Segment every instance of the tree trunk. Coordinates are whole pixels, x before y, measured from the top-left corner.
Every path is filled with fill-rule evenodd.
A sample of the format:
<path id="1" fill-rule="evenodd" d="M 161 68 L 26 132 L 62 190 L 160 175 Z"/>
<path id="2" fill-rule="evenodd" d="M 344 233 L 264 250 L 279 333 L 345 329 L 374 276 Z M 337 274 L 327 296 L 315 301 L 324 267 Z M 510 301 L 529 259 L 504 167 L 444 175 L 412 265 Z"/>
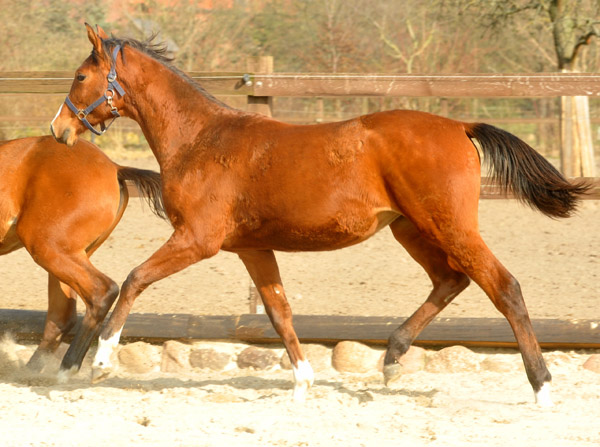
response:
<path id="1" fill-rule="evenodd" d="M 561 170 L 566 177 L 577 177 L 581 176 L 594 177 L 595 171 L 594 154 L 589 116 L 589 102 L 587 96 L 561 97 Z M 580 20 L 577 13 L 579 2 L 567 0 L 551 0 L 548 11 L 553 27 L 553 34 L 559 69 L 564 72 L 574 72 L 578 52 L 583 46 L 588 44 L 591 36 L 595 34 L 595 30 L 582 29 Z"/>
<path id="2" fill-rule="evenodd" d="M 577 96 L 573 97 L 561 97 L 561 170 L 564 175 L 568 177 L 595 177 L 595 162 L 592 136 L 589 113 L 589 100 L 587 96 Z"/>

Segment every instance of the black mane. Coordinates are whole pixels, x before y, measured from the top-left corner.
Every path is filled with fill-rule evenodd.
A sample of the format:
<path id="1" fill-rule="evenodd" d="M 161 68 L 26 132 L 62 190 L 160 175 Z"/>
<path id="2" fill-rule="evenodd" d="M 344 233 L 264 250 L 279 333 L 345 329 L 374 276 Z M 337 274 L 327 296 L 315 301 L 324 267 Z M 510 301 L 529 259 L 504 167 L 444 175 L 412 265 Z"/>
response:
<path id="1" fill-rule="evenodd" d="M 128 46 L 137 50 L 145 54 L 163 65 L 176 74 L 184 79 L 194 87 L 198 91 L 210 100 L 230 109 L 230 107 L 219 100 L 209 93 L 199 84 L 182 71 L 172 64 L 175 58 L 167 55 L 168 49 L 166 42 L 155 42 L 157 35 L 154 34 L 144 41 L 140 41 L 132 38 L 119 38 L 112 36 L 107 39 L 102 39 L 102 42 L 105 54 L 110 55 L 113 48 L 117 45 L 121 45 L 121 48 Z"/>

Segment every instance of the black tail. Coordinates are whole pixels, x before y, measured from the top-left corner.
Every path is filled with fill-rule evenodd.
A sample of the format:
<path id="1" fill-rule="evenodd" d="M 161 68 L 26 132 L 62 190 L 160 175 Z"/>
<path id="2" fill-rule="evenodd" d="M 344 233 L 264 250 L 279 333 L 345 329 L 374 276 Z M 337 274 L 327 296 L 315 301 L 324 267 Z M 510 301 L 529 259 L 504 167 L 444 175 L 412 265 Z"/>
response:
<path id="1" fill-rule="evenodd" d="M 119 166 L 118 175 L 118 180 L 122 185 L 126 181 L 131 181 L 137 188 L 141 196 L 145 198 L 153 213 L 164 219 L 168 219 L 164 206 L 162 194 L 162 186 L 160 174 L 155 171 Z"/>
<path id="2" fill-rule="evenodd" d="M 515 136 L 503 130 L 487 124 L 479 123 L 465 124 L 467 136 L 478 140 L 482 151 L 490 167 L 491 178 L 507 192 L 511 192 L 520 200 L 532 207 L 551 217 L 569 217 L 575 211 L 581 195 L 586 193 L 592 187 L 584 182 L 571 183 L 541 155 L 526 143 Z"/>

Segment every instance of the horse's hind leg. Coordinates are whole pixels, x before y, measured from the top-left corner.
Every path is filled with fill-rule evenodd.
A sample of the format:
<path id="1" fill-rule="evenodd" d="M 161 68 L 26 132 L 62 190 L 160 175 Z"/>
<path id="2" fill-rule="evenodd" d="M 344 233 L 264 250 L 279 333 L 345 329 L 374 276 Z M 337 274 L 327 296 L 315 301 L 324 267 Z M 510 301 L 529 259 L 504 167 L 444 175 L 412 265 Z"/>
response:
<path id="1" fill-rule="evenodd" d="M 74 290 L 82 299 L 86 306 L 86 311 L 83 319 L 62 361 L 59 375 L 64 377 L 79 370 L 91 343 L 100 331 L 102 322 L 119 293 L 119 289 L 117 284 L 93 266 L 84 251 L 77 253 L 68 253 L 43 250 L 38 255 L 34 244 L 32 254 L 38 263 L 62 282 Z M 53 255 L 45 258 L 45 253 Z"/>
<path id="2" fill-rule="evenodd" d="M 52 353 L 57 349 L 64 337 L 75 325 L 77 320 L 76 307 L 76 294 L 71 288 L 61 283 L 53 274 L 48 273 L 48 310 L 42 339 L 38 347 L 28 362 L 27 367 L 34 371 L 39 372 L 44 368 L 44 356 Z"/>
<path id="3" fill-rule="evenodd" d="M 447 254 L 422 236 L 414 225 L 407 218 L 399 218 L 390 225 L 393 234 L 397 241 L 401 243 L 410 255 L 425 269 L 433 284 L 433 288 L 425 303 L 418 308 L 416 312 L 390 335 L 384 365 L 384 376 L 387 382 L 397 377 L 400 370 L 398 364 L 402 355 L 407 351 L 414 340 L 421 332 L 452 300 L 456 296 L 468 286 L 470 281 L 467 275 L 452 268 L 447 262 Z"/>
<path id="4" fill-rule="evenodd" d="M 537 402 L 543 406 L 551 405 L 549 387 L 551 376 L 546 366 L 526 308 L 518 282 L 496 258 L 483 241 L 477 229 L 476 202 L 470 212 L 464 206 L 460 212 L 460 216 L 446 209 L 446 213 L 438 212 L 430 218 L 420 219 L 417 226 L 421 232 L 448 254 L 448 263 L 465 273 L 482 288 L 496 307 L 507 319 L 513 331 L 522 355 L 527 375 L 535 394 Z M 447 207 L 452 199 L 445 202 Z"/>
<path id="5" fill-rule="evenodd" d="M 295 385 L 293 397 L 295 401 L 304 401 L 307 389 L 313 384 L 314 374 L 309 362 L 305 358 L 292 324 L 292 313 L 286 298 L 275 257 L 273 251 L 254 251 L 250 252 L 237 253 L 245 265 L 260 294 L 267 313 L 276 331 L 283 341 L 293 367 Z"/>
<path id="6" fill-rule="evenodd" d="M 536 402 L 543 407 L 552 405 L 550 394 L 551 375 L 547 368 L 538 342 L 534 332 L 518 281 L 511 274 L 495 257 L 483 241 L 477 231 L 470 234 L 458 232 L 455 236 L 460 242 L 451 244 L 452 249 L 448 251 L 451 259 L 457 264 L 484 290 L 495 306 L 507 319 L 513 331 L 521 353 L 528 378 L 535 394 Z"/>

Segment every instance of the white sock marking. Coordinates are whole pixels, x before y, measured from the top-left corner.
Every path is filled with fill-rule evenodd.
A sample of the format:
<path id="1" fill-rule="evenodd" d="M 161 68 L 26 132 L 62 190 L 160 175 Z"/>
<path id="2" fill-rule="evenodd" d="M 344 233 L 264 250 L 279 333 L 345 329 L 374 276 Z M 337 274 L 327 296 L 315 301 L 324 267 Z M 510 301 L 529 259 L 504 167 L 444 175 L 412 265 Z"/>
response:
<path id="1" fill-rule="evenodd" d="M 295 386 L 293 396 L 293 400 L 296 402 L 304 402 L 305 400 L 307 391 L 312 385 L 314 381 L 314 373 L 312 368 L 308 360 L 299 360 L 297 368 L 292 365 L 295 381 Z"/>
<path id="2" fill-rule="evenodd" d="M 535 393 L 536 403 L 541 407 L 549 407 L 554 406 L 551 397 L 551 387 L 550 382 L 545 382 L 537 393 Z"/>
<path id="3" fill-rule="evenodd" d="M 123 328 L 121 327 L 113 336 L 106 340 L 102 339 L 102 337 L 99 338 L 99 344 L 98 349 L 93 362 L 93 367 L 100 367 L 104 368 L 112 366 L 111 360 L 111 356 L 119 342 L 120 336 Z"/>

